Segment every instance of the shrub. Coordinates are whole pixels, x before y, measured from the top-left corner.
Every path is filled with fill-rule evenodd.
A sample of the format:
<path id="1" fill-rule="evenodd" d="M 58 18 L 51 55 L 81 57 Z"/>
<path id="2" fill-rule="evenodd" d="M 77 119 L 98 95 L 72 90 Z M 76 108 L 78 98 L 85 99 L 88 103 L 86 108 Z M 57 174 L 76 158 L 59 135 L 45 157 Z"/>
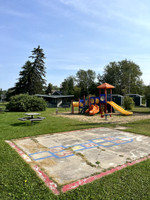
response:
<path id="1" fill-rule="evenodd" d="M 146 106 L 149 107 L 150 107 L 150 94 L 148 94 L 150 93 L 146 94 Z"/>
<path id="2" fill-rule="evenodd" d="M 130 110 L 132 110 L 135 104 L 132 97 L 126 96 L 124 98 L 124 105 L 125 109 Z"/>
<path id="3" fill-rule="evenodd" d="M 31 111 L 42 111 L 46 109 L 46 104 L 45 100 L 44 100 L 41 98 L 35 96 L 31 96 L 26 94 L 21 94 L 19 95 L 18 95 L 11 97 L 10 102 L 7 104 L 6 109 L 9 111 L 26 111 L 24 112 Z"/>

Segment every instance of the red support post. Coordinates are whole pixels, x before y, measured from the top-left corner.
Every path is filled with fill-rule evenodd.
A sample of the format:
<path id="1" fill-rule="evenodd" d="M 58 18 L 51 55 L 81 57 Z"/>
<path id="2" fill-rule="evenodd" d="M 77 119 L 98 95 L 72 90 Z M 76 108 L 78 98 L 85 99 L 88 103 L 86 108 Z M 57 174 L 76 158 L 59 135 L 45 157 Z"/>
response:
<path id="1" fill-rule="evenodd" d="M 85 105 L 85 96 L 84 94 L 83 101 L 84 99 L 84 103 L 83 108 Z"/>
<path id="2" fill-rule="evenodd" d="M 99 111 L 101 114 L 101 99 L 100 100 L 99 105 Z M 99 99 L 100 97 L 101 98 L 101 93 L 101 89 L 99 89 Z"/>
<path id="3" fill-rule="evenodd" d="M 73 101 L 73 99 L 71 103 L 72 105 L 72 114 L 74 114 L 74 110 Z"/>
<path id="4" fill-rule="evenodd" d="M 105 113 L 107 113 L 107 89 L 105 87 Z"/>
<path id="5" fill-rule="evenodd" d="M 89 97 L 89 109 L 90 107 L 90 95 Z"/>
<path id="6" fill-rule="evenodd" d="M 110 101 L 112 101 L 112 87 L 110 90 Z M 110 112 L 112 113 L 112 105 L 110 108 Z"/>

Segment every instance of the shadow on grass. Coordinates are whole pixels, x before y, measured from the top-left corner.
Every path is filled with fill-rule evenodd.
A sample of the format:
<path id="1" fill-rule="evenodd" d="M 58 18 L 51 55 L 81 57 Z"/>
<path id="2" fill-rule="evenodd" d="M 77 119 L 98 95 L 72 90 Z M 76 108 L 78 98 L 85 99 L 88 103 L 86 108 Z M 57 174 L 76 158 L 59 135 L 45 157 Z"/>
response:
<path id="1" fill-rule="evenodd" d="M 31 122 L 33 123 L 29 122 L 19 122 L 21 123 L 17 122 L 19 123 L 14 123 L 10 125 L 15 127 L 19 127 L 23 126 L 21 127 L 27 126 L 31 126 L 41 123 L 39 122 Z"/>
<path id="2" fill-rule="evenodd" d="M 20 122 L 22 123 L 14 123 L 10 125 L 15 127 L 19 126 L 21 127 L 22 126 L 28 126 L 30 125 L 25 122 Z"/>
<path id="3" fill-rule="evenodd" d="M 5 114 L 5 112 L 4 111 L 0 111 L 0 114 Z"/>
<path id="4" fill-rule="evenodd" d="M 150 113 L 150 111 L 146 112 L 133 111 L 134 115 L 138 115 L 136 114 L 143 115 L 149 115 Z"/>

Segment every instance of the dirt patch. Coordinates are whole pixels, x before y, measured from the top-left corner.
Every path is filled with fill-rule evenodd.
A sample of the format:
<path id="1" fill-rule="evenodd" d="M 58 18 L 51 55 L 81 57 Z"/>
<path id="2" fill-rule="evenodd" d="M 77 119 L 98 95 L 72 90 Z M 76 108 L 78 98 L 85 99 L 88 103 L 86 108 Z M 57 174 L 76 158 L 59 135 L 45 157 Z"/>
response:
<path id="1" fill-rule="evenodd" d="M 56 165 L 56 163 L 54 159 L 46 158 L 48 159 L 40 160 L 38 161 L 41 166 L 43 166 L 43 165 L 47 167 L 47 166 L 50 167 L 48 166 L 52 166 Z"/>
<path id="2" fill-rule="evenodd" d="M 80 121 L 83 121 L 91 123 L 116 123 L 121 124 L 130 122 L 144 119 L 150 119 L 150 114 L 146 114 L 134 113 L 133 115 L 129 116 L 125 116 L 118 113 L 113 113 L 110 118 L 109 114 L 107 117 L 107 121 L 105 118 L 101 118 L 101 115 L 99 114 L 97 114 L 93 116 L 84 115 L 75 113 L 76 114 L 72 114 L 68 112 L 63 112 L 65 113 L 59 113 L 56 115 L 55 116 L 63 117 L 73 119 Z"/>

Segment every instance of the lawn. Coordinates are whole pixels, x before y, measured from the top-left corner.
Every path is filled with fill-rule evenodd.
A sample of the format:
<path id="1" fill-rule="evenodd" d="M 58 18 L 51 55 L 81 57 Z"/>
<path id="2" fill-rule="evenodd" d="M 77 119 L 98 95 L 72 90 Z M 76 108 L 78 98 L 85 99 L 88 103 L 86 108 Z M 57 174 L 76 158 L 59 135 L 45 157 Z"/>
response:
<path id="1" fill-rule="evenodd" d="M 135 133 L 145 135 L 150 136 L 150 120 L 148 119 L 146 120 L 139 120 L 125 125 L 123 125 L 127 127 L 126 131 Z M 133 110 L 133 112 L 139 113 L 150 114 L 150 108 L 144 107 L 135 107 Z"/>
<path id="2" fill-rule="evenodd" d="M 126 124 L 123 125 L 127 127 L 126 131 L 135 133 L 145 135 L 150 136 L 150 119 L 146 119 L 148 120 L 141 120 Z"/>
<path id="3" fill-rule="evenodd" d="M 149 199 L 150 193 L 150 169 L 149 171 L 150 164 L 150 160 L 145 161 L 112 174 L 95 181 L 92 183 L 85 185 L 74 190 L 58 196 L 53 195 L 51 192 L 37 176 L 33 170 L 22 159 L 5 141 L 5 140 L 24 137 L 29 136 L 33 136 L 41 134 L 52 133 L 80 129 L 95 127 L 106 126 L 110 126 L 110 125 L 87 123 L 74 120 L 57 117 L 55 113 L 57 109 L 48 109 L 42 113 L 41 111 L 41 115 L 47 118 L 41 122 L 36 122 L 32 125 L 28 122 L 22 122 L 17 119 L 21 117 L 24 117 L 24 113 L 4 112 L 0 112 L 0 182 L 0 199 L 5 200 L 14 199 L 23 200 L 21 199 L 28 200 L 32 199 L 39 200 L 56 200 L 75 200 L 108 199 L 130 199 L 143 200 Z M 141 133 L 150 136 L 150 130 L 149 126 L 150 120 L 144 120 L 139 122 L 135 122 L 131 124 L 127 124 L 129 130 L 140 134 Z M 64 111 L 64 109 L 59 109 L 59 112 Z"/>
<path id="4" fill-rule="evenodd" d="M 142 107 L 135 106 L 132 111 L 134 112 L 141 113 L 145 113 L 150 114 L 150 108 L 148 107 L 144 107 L 140 106 Z"/>

